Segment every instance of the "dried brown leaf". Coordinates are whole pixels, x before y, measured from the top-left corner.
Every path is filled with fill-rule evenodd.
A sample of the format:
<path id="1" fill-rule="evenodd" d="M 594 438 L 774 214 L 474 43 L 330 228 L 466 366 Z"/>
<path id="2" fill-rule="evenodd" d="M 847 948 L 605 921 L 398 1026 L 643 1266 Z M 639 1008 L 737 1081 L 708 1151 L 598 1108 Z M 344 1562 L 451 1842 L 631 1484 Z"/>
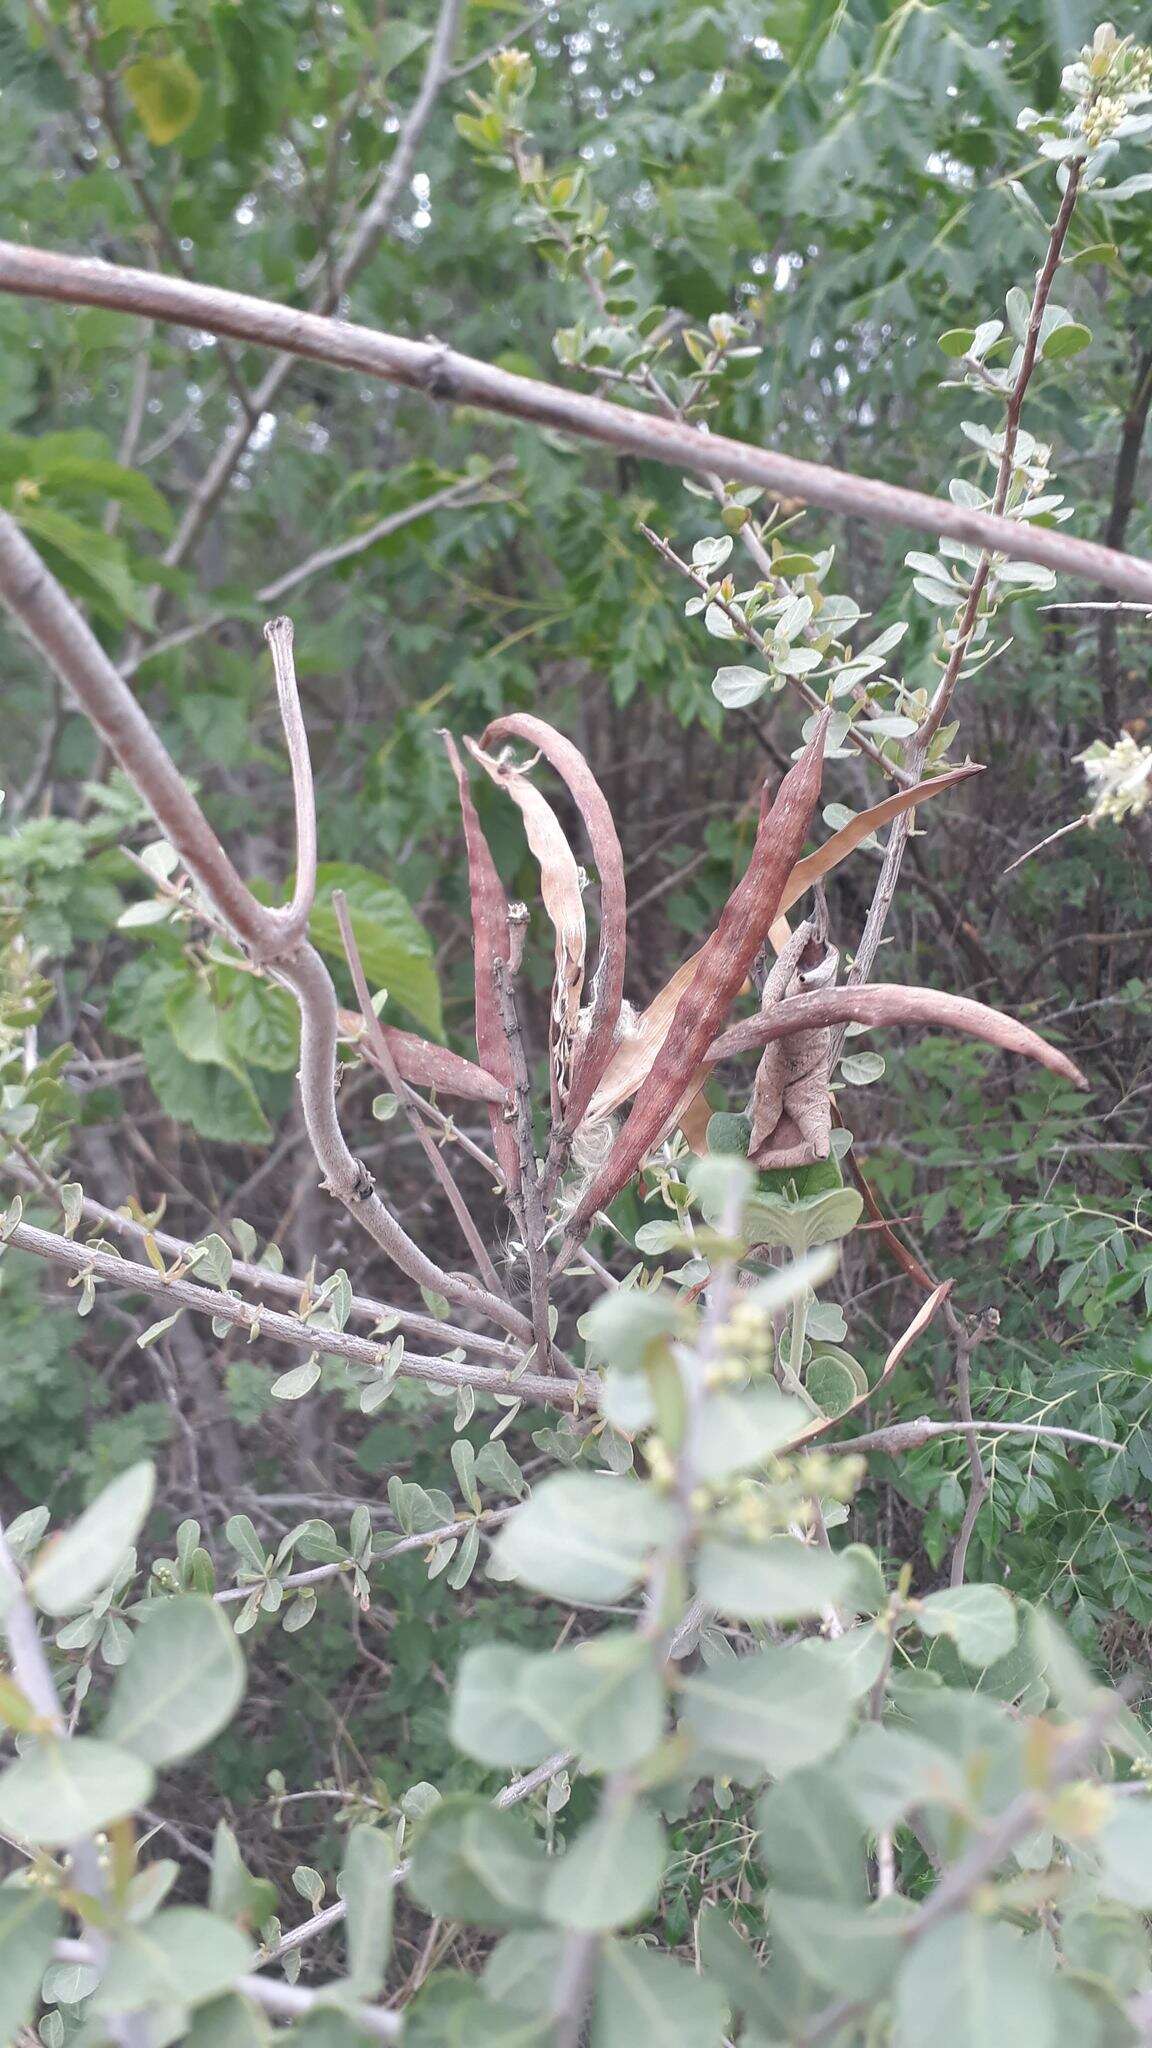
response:
<path id="1" fill-rule="evenodd" d="M 798 1031 L 838 1027 L 848 1023 L 901 1026 L 920 1023 L 960 1031 L 1007 1051 L 1031 1058 L 1083 1089 L 1090 1085 L 1075 1063 L 1022 1023 L 971 999 L 927 988 L 898 985 L 868 985 L 857 987 L 832 988 L 788 998 L 767 1015 L 761 1014 L 730 1027 L 708 1047 L 708 1057 L 713 1063 L 754 1049 Z"/>
<path id="2" fill-rule="evenodd" d="M 681 995 L 692 981 L 703 948 L 685 960 L 618 1044 L 587 1108 L 589 1120 L 609 1116 L 636 1091 L 652 1067 L 666 1039 Z M 983 771 L 979 764 L 968 764 L 900 792 L 860 814 L 813 853 L 796 864 L 785 889 L 780 909 L 769 936 L 778 953 L 789 938 L 785 914 L 816 881 L 839 865 L 862 841 L 902 812 Z"/>
<path id="3" fill-rule="evenodd" d="M 847 1418 L 876 1397 L 891 1378 L 899 1364 L 917 1338 L 930 1323 L 953 1289 L 954 1281 L 948 1280 L 939 1285 L 923 1303 L 899 1338 L 891 1348 L 875 1384 L 857 1397 L 835 1417 L 815 1419 L 798 1434 L 795 1443 L 807 1442 L 827 1434 Z"/>
<path id="4" fill-rule="evenodd" d="M 816 1029 L 769 1042 L 764 1049 L 754 1081 L 750 1109 L 752 1124 L 748 1157 L 759 1168 L 803 1168 L 829 1156 L 831 1133 L 830 1066 L 833 1040 L 828 1029 Z M 839 952 L 813 936 L 812 926 L 802 923 L 776 962 L 764 988 L 760 1009 L 766 1013 L 787 997 L 835 984 Z"/>
<path id="5" fill-rule="evenodd" d="M 663 1058 L 639 1087 L 631 1111 L 605 1163 L 579 1201 L 568 1230 L 574 1236 L 626 1185 L 683 1103 L 686 1089 L 699 1085 L 698 1070 L 722 1019 L 727 1015 L 778 912 L 780 898 L 805 839 L 819 794 L 828 717 L 826 713 L 797 763 L 784 778 L 771 805 L 765 788 L 756 840 L 746 872 L 735 887 L 679 1001 L 663 1047 Z"/>
<path id="6" fill-rule="evenodd" d="M 983 772 L 982 764 L 968 763 L 894 794 L 855 817 L 812 853 L 796 864 L 780 904 L 780 914 L 786 914 L 812 885 L 838 866 L 870 835 L 898 816 L 965 780 Z"/>
<path id="7" fill-rule="evenodd" d="M 418 1036 L 396 1028 L 383 1026 L 383 1033 L 401 1077 L 413 1086 L 435 1090 L 439 1093 L 476 1102 L 503 1106 L 509 1098 L 497 1077 L 468 1059 Z M 365 1059 L 378 1066 L 373 1049 L 365 1034 L 363 1020 L 353 1012 L 341 1009 L 337 1015 L 341 1038 L 352 1041 Z"/>
<path id="8" fill-rule="evenodd" d="M 475 1032 L 479 1060 L 511 1098 L 513 1079 L 512 1060 L 493 977 L 493 961 L 510 959 L 510 940 L 507 899 L 482 828 L 469 787 L 467 773 L 451 734 L 441 733 L 457 783 L 468 862 L 473 941 Z M 507 1189 L 514 1195 L 519 1189 L 521 1174 L 519 1153 L 514 1130 L 501 1109 L 494 1106 L 488 1110 L 494 1150 Z"/>
<path id="9" fill-rule="evenodd" d="M 566 784 L 583 820 L 599 882 L 600 906 L 599 944 L 589 1006 L 575 1049 L 563 1122 L 570 1130 L 580 1121 L 612 1055 L 615 1034 L 622 1007 L 626 956 L 627 901 L 622 850 L 609 805 L 584 756 L 574 744 L 546 722 L 528 713 L 515 713 L 496 720 L 487 729 L 481 742 L 486 750 L 509 738 L 521 739 L 539 751 Z"/>
<path id="10" fill-rule="evenodd" d="M 494 782 L 512 799 L 521 813 L 528 843 L 539 868 L 542 898 L 555 935 L 555 964 L 550 1024 L 550 1063 L 553 1123 L 559 1122 L 567 1102 L 577 1035 L 586 961 L 587 932 L 579 869 L 560 822 L 550 804 L 532 782 L 525 769 L 496 759 L 471 739 L 466 741 L 469 751 Z"/>

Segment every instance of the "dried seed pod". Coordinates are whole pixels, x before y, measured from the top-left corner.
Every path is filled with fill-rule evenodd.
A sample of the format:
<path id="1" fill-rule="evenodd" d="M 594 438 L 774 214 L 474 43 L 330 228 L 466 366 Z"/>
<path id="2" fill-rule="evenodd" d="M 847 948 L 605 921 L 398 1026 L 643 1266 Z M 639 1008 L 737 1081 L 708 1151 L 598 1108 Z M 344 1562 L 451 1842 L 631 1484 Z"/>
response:
<path id="1" fill-rule="evenodd" d="M 819 794 L 828 717 L 825 713 L 797 763 L 784 778 L 771 805 L 765 788 L 756 840 L 746 872 L 732 892 L 713 933 L 697 957 L 696 970 L 680 998 L 663 1046 L 663 1056 L 641 1084 L 630 1112 L 604 1167 L 580 1199 L 568 1229 L 573 1237 L 624 1187 L 699 1082 L 701 1063 L 710 1057 L 709 1047 L 744 982 L 776 916 L 786 884 L 803 846 Z"/>
<path id="2" fill-rule="evenodd" d="M 494 782 L 514 801 L 521 813 L 528 843 L 539 867 L 543 902 L 555 935 L 555 963 L 550 1020 L 550 1073 L 553 1128 L 561 1122 L 571 1083 L 585 971 L 587 939 L 581 874 L 564 831 L 550 804 L 531 781 L 525 769 L 494 758 L 473 740 L 466 740 L 470 752 Z"/>
<path id="3" fill-rule="evenodd" d="M 488 727 L 481 743 L 487 749 L 507 738 L 521 739 L 538 750 L 567 786 L 584 822 L 599 882 L 600 926 L 597 959 L 591 985 L 591 999 L 576 1043 L 564 1115 L 565 1129 L 572 1130 L 581 1119 L 612 1056 L 623 998 L 626 952 L 627 901 L 622 849 L 608 802 L 581 751 L 555 728 L 531 714 L 519 713 L 499 718 Z"/>
<path id="4" fill-rule="evenodd" d="M 750 1109 L 752 1127 L 748 1157 L 759 1168 L 803 1168 L 829 1156 L 831 1133 L 830 1067 L 833 1034 L 825 1027 L 800 1032 L 766 1044 L 754 1081 Z M 761 1010 L 765 1014 L 790 996 L 834 986 L 840 955 L 806 924 L 800 926 L 772 969 L 762 997 Z"/>
<path id="5" fill-rule="evenodd" d="M 497 958 L 508 961 L 510 949 L 508 903 L 472 799 L 467 774 L 450 733 L 441 733 L 457 782 L 468 861 L 474 961 L 475 1036 L 480 1064 L 493 1075 L 511 1100 L 512 1087 L 512 1061 L 493 978 L 492 963 Z M 507 1189 L 515 1195 L 520 1185 L 520 1159 L 514 1130 L 501 1109 L 494 1106 L 488 1109 L 494 1149 Z"/>

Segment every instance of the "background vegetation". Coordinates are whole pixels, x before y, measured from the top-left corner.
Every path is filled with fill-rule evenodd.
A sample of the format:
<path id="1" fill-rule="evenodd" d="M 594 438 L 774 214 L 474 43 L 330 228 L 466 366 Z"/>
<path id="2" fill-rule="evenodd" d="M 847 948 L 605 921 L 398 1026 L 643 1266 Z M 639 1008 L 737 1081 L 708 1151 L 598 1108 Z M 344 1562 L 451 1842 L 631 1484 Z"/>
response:
<path id="1" fill-rule="evenodd" d="M 467 6 L 413 152 L 376 223 L 369 212 L 418 99 L 436 22 L 353 0 L 32 0 L 0 14 L 0 161 L 11 237 L 192 277 L 452 346 L 515 371 L 613 393 L 634 364 L 620 330 L 646 311 L 713 430 L 931 492 L 987 474 L 964 421 L 993 418 L 938 346 L 1032 289 L 1055 189 L 1018 112 L 1058 106 L 1062 65 L 1096 25 L 1077 0 L 672 6 L 613 0 L 586 10 Z M 0 493 L 119 662 L 245 876 L 281 889 L 293 811 L 261 622 L 288 608 L 316 779 L 321 861 L 313 934 L 351 1004 L 330 896 L 347 892 L 370 985 L 389 989 L 388 1020 L 472 1053 L 470 908 L 455 781 L 436 731 L 477 732 L 503 712 L 535 711 L 579 744 L 612 804 L 630 877 L 629 996 L 642 1007 L 709 930 L 751 850 L 759 792 L 800 746 L 802 715 L 790 689 L 713 691 L 719 648 L 642 526 L 687 556 L 722 523 L 674 471 L 316 365 L 260 351 L 117 313 L 0 297 Z M 986 768 L 922 813 L 873 975 L 980 997 L 1053 1037 L 1090 1077 L 1091 1094 L 960 1039 L 908 1035 L 841 1097 L 858 1160 L 904 1244 L 978 1327 L 969 1398 L 981 1418 L 1083 1431 L 1103 1444 L 1012 1434 L 986 1440 L 967 1573 L 1055 1611 L 1097 1676 L 1118 1680 L 1146 1657 L 1152 1600 L 1146 968 L 1152 925 L 1152 814 L 1135 809 L 1017 858 L 1086 811 L 1085 749 L 1147 735 L 1143 610 L 1098 608 L 1096 589 L 1028 589 L 996 623 L 997 659 L 963 681 L 951 757 Z M 192 1242 L 206 1239 L 418 1309 L 425 1305 L 322 1191 L 292 1084 L 299 1053 L 292 1003 L 156 904 L 171 867 L 141 801 L 21 635 L 5 632 L 0 928 L 6 951 L 0 1146 L 29 1220 L 50 1221 L 44 1171 Z M 299 1401 L 282 1384 L 300 1353 L 186 1316 L 142 1344 L 156 1304 L 108 1288 L 78 1305 L 54 1272 L 13 1247 L 0 1266 L 0 1467 L 6 1520 L 43 1504 L 65 1521 L 142 1458 L 160 1475 L 144 1549 L 196 1584 L 191 1552 L 203 1542 L 218 1586 L 264 1585 L 265 1559 L 304 1521 L 331 1523 L 350 1556 L 452 1520 L 462 1501 L 502 1510 L 575 1446 L 530 1402 L 491 1445 L 493 1418 L 404 1377 L 374 1410 L 339 1359 Z M 372 1574 L 368 1597 L 248 1601 L 259 1662 L 240 1715 L 166 1790 L 161 1820 L 184 1862 L 176 1898 L 198 1898 L 221 1818 L 268 1885 L 247 1918 L 289 1925 L 331 1902 L 351 1820 L 417 1818 L 437 1793 L 496 1789 L 503 1777 L 450 1740 L 451 1684 L 465 1651 L 494 1639 L 546 1650 L 568 1624 L 444 1544 L 418 1545 Z M 1040 364 L 1025 410 L 1083 535 L 1148 552 L 1141 453 L 1152 384 L 1147 195 L 1106 204 L 1087 193 L 1073 222 L 1059 298 L 1091 345 Z M 930 686 L 940 627 L 908 534 L 784 506 L 789 548 L 836 552 L 829 582 L 869 616 L 857 643 L 908 620 L 874 742 L 895 757 L 907 695 Z M 872 1457 L 849 1530 L 923 1593 L 945 1584 L 974 1481 L 967 1440 L 954 1433 Z M 664 1943 L 691 1957 L 703 1904 L 758 1897 L 753 1819 L 731 1790 L 675 1808 L 659 1924 Z M 449 1209 L 376 1075 L 349 1063 L 339 1108 L 406 1227 L 448 1267 L 464 1262 Z M 871 1379 L 923 1296 L 867 1218 L 822 1293 L 828 1343 L 841 1326 Z M 474 1968 L 487 1943 L 430 1892 L 399 1908 L 390 1998 L 402 2006 L 438 1968 Z M 955 1333 L 938 1321 L 885 1387 L 865 1427 L 954 1413 Z M 132 1639 L 115 1596 L 57 1636 L 67 1672 L 102 1694 Z M 511 805 L 477 785 L 479 813 L 510 894 L 536 900 L 536 872 Z M 832 940 L 852 955 L 877 881 L 875 845 L 828 878 Z M 545 1844 L 596 1806 L 588 1781 L 556 1772 L 529 1802 Z M 533 926 L 524 970 L 528 1051 L 543 1076 L 551 937 Z M 595 1249 L 618 1277 L 636 1267 L 636 1230 L 670 1212 L 630 1191 Z M 453 1147 L 461 1184 L 514 1288 L 517 1263 L 483 1168 Z M 884 782 L 847 744 L 827 769 L 822 804 L 863 810 Z M 46 1985 L 48 2048 L 83 2023 L 66 1984 Z M 299 1982 L 332 1977 L 340 1937 L 319 1929 Z M 528 75 L 486 55 L 510 40 L 536 62 Z M 613 1432 L 578 1451 L 588 1469 L 619 1455 Z M 484 1113 L 463 1104 L 459 1127 L 487 1142 Z M 744 1108 L 722 1077 L 709 1106 Z"/>

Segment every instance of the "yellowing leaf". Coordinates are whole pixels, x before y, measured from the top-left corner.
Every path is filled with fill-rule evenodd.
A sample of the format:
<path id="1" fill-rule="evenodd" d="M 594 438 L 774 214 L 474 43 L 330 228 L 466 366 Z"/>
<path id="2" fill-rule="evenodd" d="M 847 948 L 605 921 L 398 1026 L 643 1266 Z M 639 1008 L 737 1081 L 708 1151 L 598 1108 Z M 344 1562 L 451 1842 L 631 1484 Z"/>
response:
<path id="1" fill-rule="evenodd" d="M 190 127 L 198 112 L 202 93 L 201 82 L 184 59 L 178 55 L 142 57 L 129 66 L 123 74 L 125 87 L 150 142 L 160 147 L 170 144 Z"/>

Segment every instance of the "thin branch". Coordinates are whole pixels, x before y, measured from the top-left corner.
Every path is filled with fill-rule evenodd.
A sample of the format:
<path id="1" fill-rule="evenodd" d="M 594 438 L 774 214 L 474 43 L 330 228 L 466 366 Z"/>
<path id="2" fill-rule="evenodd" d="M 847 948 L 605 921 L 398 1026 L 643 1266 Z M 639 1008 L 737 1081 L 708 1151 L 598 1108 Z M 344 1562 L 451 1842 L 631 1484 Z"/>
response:
<path id="1" fill-rule="evenodd" d="M 942 1421 L 921 1417 L 899 1422 L 851 1439 L 823 1443 L 821 1448 L 830 1452 L 879 1451 L 893 1456 L 918 1448 L 930 1441 L 943 1437 L 969 1436 L 964 1422 Z M 998 1422 L 976 1417 L 971 1425 L 975 1432 L 988 1435 L 1018 1435 L 1039 1439 L 1045 1438 L 1083 1444 L 1115 1453 L 1122 1453 L 1126 1447 L 1117 1441 L 1086 1432 L 1054 1425 L 1019 1422 Z"/>
<path id="2" fill-rule="evenodd" d="M 0 242 L 0 290 L 64 303 L 97 305 L 237 338 L 410 388 L 442 403 L 473 405 L 694 473 L 719 473 L 823 509 L 882 525 L 918 529 L 1101 583 L 1129 597 L 1152 600 L 1152 565 L 1066 533 L 964 507 L 917 491 L 785 455 L 513 373 L 456 352 L 444 343 L 414 341 L 242 294 L 134 269 Z"/>
<path id="3" fill-rule="evenodd" d="M 1084 158 L 1076 157 L 1069 161 L 1067 181 L 1042 265 L 1036 279 L 1019 367 L 1007 404 L 1002 448 L 992 503 L 993 514 L 1002 515 L 1008 499 L 1024 401 L 1035 368 L 1045 313 L 1077 202 Z M 915 737 L 914 750 L 917 755 L 926 749 L 946 717 L 978 619 L 981 601 L 992 567 L 992 553 L 985 551 L 976 569 L 945 671 L 928 711 Z"/>
<path id="4" fill-rule="evenodd" d="M 989 518 L 1001 527 L 1014 525 L 1003 517 L 1011 484 L 1023 404 L 1035 366 L 1043 320 L 1075 208 L 1083 159 L 1070 160 L 1067 182 L 1042 265 L 1036 279 L 1019 367 L 1007 404 L 1003 445 Z M 982 550 L 941 679 L 922 722 L 907 749 L 905 767 L 915 781 L 922 774 L 931 742 L 945 719 L 979 623 L 982 601 L 996 552 L 1013 553 L 998 543 L 981 541 Z M 853 985 L 868 981 L 892 906 L 906 848 L 914 825 L 914 812 L 893 820 L 872 901 L 848 978 Z M 1072 564 L 1048 557 L 1045 566 L 1072 571 Z M 842 1032 L 834 1043 L 834 1058 L 838 1058 L 845 1039 Z"/>
<path id="5" fill-rule="evenodd" d="M 373 1177 L 348 1148 L 336 1112 L 335 1084 L 338 1013 L 331 977 L 318 953 L 308 944 L 279 963 L 278 971 L 296 996 L 301 1018 L 300 1095 L 309 1138 L 329 1192 L 342 1202 L 379 1246 L 417 1285 L 488 1318 L 517 1338 L 531 1342 L 532 1330 L 527 1318 L 465 1275 L 446 1272 L 422 1251 L 375 1192 Z"/>
<path id="6" fill-rule="evenodd" d="M 901 1942 L 910 1948 L 940 1921 L 965 1908 L 1014 1848 L 1042 1822 L 1051 1792 L 1081 1776 L 1125 1702 L 1122 1693 L 1102 1693 L 1097 1706 L 1078 1724 L 1055 1731 L 1059 1745 L 1049 1761 L 1042 1788 L 1018 1794 L 988 1828 L 981 1831 L 966 1853 L 943 1871 L 942 1878 L 917 1911 L 900 1926 Z M 848 1997 L 827 2006 L 797 2037 L 797 2048 L 819 2048 L 841 2036 L 847 2021 L 863 2009 L 860 1999 Z"/>
<path id="7" fill-rule="evenodd" d="M 971 1483 L 960 1532 L 953 1552 L 950 1569 L 950 1586 L 963 1586 L 968 1548 L 981 1507 L 990 1489 L 971 1406 L 971 1358 L 976 1346 L 998 1327 L 1000 1318 L 996 1309 L 987 1310 L 983 1316 L 967 1319 L 960 1318 L 948 1303 L 945 1312 L 956 1342 L 955 1371 L 957 1405 L 965 1428 Z"/>
<path id="8" fill-rule="evenodd" d="M 651 527 L 641 522 L 639 529 L 663 560 L 680 573 L 702 594 L 712 589 L 714 581 L 679 556 L 666 539 L 662 539 Z M 735 628 L 739 636 L 768 660 L 771 652 L 765 637 L 745 616 L 740 606 L 718 594 L 713 600 Z M 845 737 L 886 776 L 904 785 L 913 779 L 897 764 L 888 758 L 864 735 L 849 727 Z M 818 712 L 825 708 L 825 701 L 811 683 L 802 677 L 788 676 L 788 684 L 809 708 Z"/>
<path id="9" fill-rule="evenodd" d="M 314 300 L 315 317 L 331 314 L 389 226 L 398 200 L 409 185 L 416 152 L 450 70 L 463 0 L 442 0 L 419 89 L 396 140 L 395 147 L 370 201 L 351 228 L 334 263 L 326 245 L 321 249 L 313 276 L 323 274 L 323 283 Z M 164 559 L 168 566 L 178 566 L 185 560 L 237 468 L 251 440 L 255 422 L 245 417 L 228 434 L 189 502 Z M 256 420 L 273 408 L 295 365 L 288 355 L 272 365 L 251 396 Z"/>
<path id="10" fill-rule="evenodd" d="M 333 891 L 332 903 L 368 1042 L 418 1141 L 433 1174 L 447 1198 L 467 1244 L 488 1287 L 497 1295 L 505 1292 L 482 1237 L 458 1187 L 441 1149 L 436 1145 L 416 1105 L 415 1095 L 401 1076 L 373 1004 L 343 890 Z"/>
<path id="11" fill-rule="evenodd" d="M 315 899 L 317 864 L 317 835 L 315 798 L 307 734 L 302 714 L 293 655 L 294 629 L 291 619 L 282 615 L 265 623 L 264 634 L 272 655 L 281 720 L 288 749 L 294 796 L 296 853 L 295 885 L 292 900 L 283 917 L 281 946 L 295 945 L 305 935 Z"/>
<path id="12" fill-rule="evenodd" d="M 306 2016 L 319 2006 L 330 2010 L 333 1992 L 343 1992 L 345 1985 L 308 1989 L 246 1973 L 234 1982 L 232 1989 L 259 2006 L 273 2018 L 290 2020 Z M 342 1998 L 339 2003 L 355 2027 L 376 2039 L 391 2043 L 401 2039 L 402 2016 L 384 2008 L 364 2005 L 345 2006 Z M 60 1939 L 54 1945 L 54 1956 L 61 1962 L 89 1964 L 95 1959 L 92 1940 Z"/>
<path id="13" fill-rule="evenodd" d="M 498 1527 L 515 1511 L 512 1507 L 484 1511 L 477 1516 L 468 1516 L 430 1530 L 406 1536 L 371 1556 L 370 1564 L 383 1564 L 398 1556 L 418 1550 L 430 1551 L 443 1542 L 458 1538 L 474 1525 L 486 1530 Z M 291 1574 L 277 1581 L 286 1591 L 326 1582 L 347 1573 L 351 1566 L 351 1559 L 326 1564 Z M 251 1584 L 219 1590 L 212 1596 L 216 1604 L 237 1604 L 249 1599 L 254 1588 Z"/>
<path id="14" fill-rule="evenodd" d="M 497 1809 L 506 1810 L 529 1798 L 574 1761 L 574 1751 L 559 1751 L 502 1789 L 491 1802 Z M 273 1950 L 259 1960 L 258 1968 L 267 1967 L 343 1921 L 346 1913 L 345 1903 L 340 1899 L 280 1937 Z M 396 1884 L 402 1882 L 411 1865 L 406 1859 L 396 1867 L 393 1877 Z"/>
<path id="15" fill-rule="evenodd" d="M 511 461 L 501 461 L 484 477 L 459 479 L 456 483 L 381 518 L 362 532 L 318 550 L 255 593 L 254 602 L 263 607 L 275 605 L 300 584 L 345 561 L 358 557 L 382 540 L 438 510 L 470 506 L 499 473 L 512 467 Z M 121 675 L 128 678 L 147 663 L 203 637 L 237 615 L 235 608 L 223 607 L 152 642 L 118 664 Z"/>
<path id="16" fill-rule="evenodd" d="M 563 11 L 566 0 L 547 0 L 547 4 L 538 8 L 528 19 L 513 25 L 497 40 L 486 46 L 481 52 L 453 67 L 447 75 L 452 82 L 472 74 L 511 45 L 521 43 L 544 20 Z"/>
<path id="17" fill-rule="evenodd" d="M 0 512 L 0 596 L 67 686 L 130 778 L 191 873 L 237 939 L 260 961 L 275 961 L 281 978 L 296 997 L 301 1019 L 300 1091 L 305 1124 L 326 1184 L 391 1260 L 422 1288 L 439 1292 L 519 1337 L 530 1338 L 531 1326 L 519 1312 L 465 1276 L 447 1274 L 418 1247 L 374 1190 L 372 1175 L 353 1157 L 341 1130 L 334 1103 L 339 1014 L 331 978 L 316 949 L 298 939 L 295 909 L 271 910 L 258 903 L 236 870 L 164 746 L 83 617 L 11 516 Z"/>
<path id="18" fill-rule="evenodd" d="M 491 971 L 508 1050 L 515 1107 L 515 1128 L 520 1164 L 520 1189 L 515 1196 L 509 1188 L 507 1198 L 520 1223 L 528 1272 L 532 1327 L 537 1359 L 547 1368 L 557 1362 L 552 1341 L 549 1305 L 549 1262 L 544 1250 L 547 1223 L 535 1148 L 529 1071 L 514 989 L 512 963 L 494 954 Z M 514 940 L 512 959 L 517 959 Z"/>
<path id="19" fill-rule="evenodd" d="M 1123 546 L 1134 503 L 1136 482 L 1152 398 L 1152 349 L 1144 349 L 1138 362 L 1135 385 L 1124 418 L 1113 478 L 1112 497 L 1103 538 L 1105 544 L 1114 548 Z M 1106 727 L 1116 733 L 1121 722 L 1120 672 L 1116 610 L 1103 607 L 1097 624 L 1097 656 L 1101 706 Z"/>
<path id="20" fill-rule="evenodd" d="M 254 1339 L 259 1336 L 289 1344 L 296 1349 L 339 1356 L 378 1372 L 388 1363 L 386 1347 L 343 1331 L 312 1327 L 301 1320 L 182 1279 L 168 1278 L 156 1270 L 19 1222 L 6 1233 L 6 1242 L 78 1274 L 87 1272 L 123 1291 L 157 1296 L 173 1310 L 185 1308 L 230 1324 Z M 556 1379 L 539 1374 L 500 1372 L 444 1357 L 419 1356 L 406 1350 L 396 1369 L 401 1375 L 448 1387 L 470 1386 L 478 1393 L 530 1401 L 572 1410 L 594 1404 L 594 1397 L 576 1385 L 560 1385 Z"/>
<path id="21" fill-rule="evenodd" d="M 479 1354 L 500 1358 L 511 1369 L 522 1354 L 504 1340 L 468 1330 L 446 1321 L 356 1293 L 351 1298 L 351 1316 L 378 1325 L 404 1330 L 431 1342 L 470 1349 Z M 155 1245 L 162 1252 L 187 1266 L 195 1249 L 193 1242 L 176 1236 L 84 1195 L 81 1201 L 82 1214 L 101 1229 Z M 238 1285 L 263 1291 L 298 1306 L 308 1291 L 304 1279 L 266 1266 L 234 1259 L 230 1276 Z M 25 1163 L 25 1179 L 59 1202 L 60 1188 L 16 1141 Z"/>
<path id="22" fill-rule="evenodd" d="M 187 277 L 194 275 L 192 264 L 161 205 L 157 202 L 123 125 L 115 81 L 100 61 L 97 35 L 84 7 L 72 10 L 72 18 L 78 26 L 83 46 L 83 61 L 75 63 L 66 42 L 51 30 L 51 16 L 46 8 L 36 3 L 32 9 L 56 64 L 76 96 L 80 117 L 80 134 L 84 150 L 77 160 L 87 169 L 97 165 L 85 161 L 91 136 L 84 115 L 104 129 L 119 161 L 120 168 L 143 217 L 153 230 L 155 242 L 167 263 Z M 225 343 L 218 352 L 226 380 L 243 409 L 250 414 L 251 402 L 235 353 Z"/>

